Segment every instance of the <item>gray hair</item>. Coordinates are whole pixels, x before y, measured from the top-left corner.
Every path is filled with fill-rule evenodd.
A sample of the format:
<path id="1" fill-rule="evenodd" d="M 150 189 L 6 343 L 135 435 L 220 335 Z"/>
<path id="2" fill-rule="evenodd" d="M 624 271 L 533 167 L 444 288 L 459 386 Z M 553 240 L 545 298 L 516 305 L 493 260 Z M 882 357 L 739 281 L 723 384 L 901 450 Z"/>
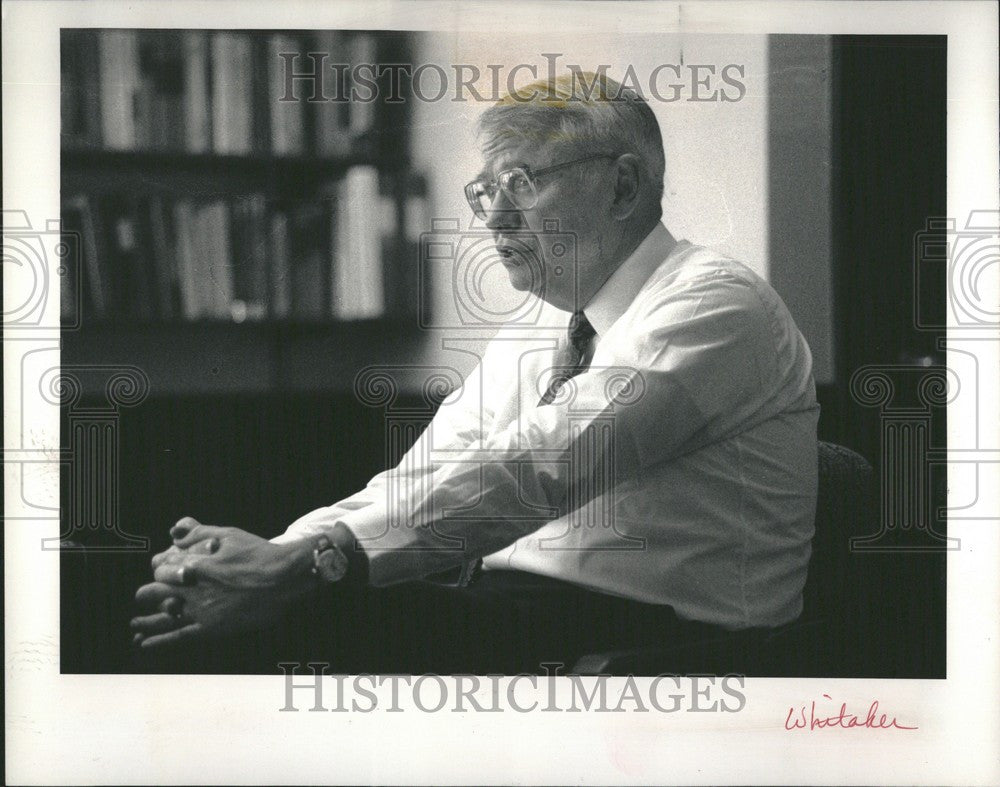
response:
<path id="1" fill-rule="evenodd" d="M 598 74 L 574 70 L 553 80 L 539 80 L 506 95 L 483 113 L 478 122 L 478 131 L 484 154 L 488 156 L 506 144 L 527 141 L 543 145 L 555 144 L 575 153 L 635 154 L 643 162 L 652 187 L 658 195 L 662 195 L 665 167 L 663 145 L 659 124 L 645 99 L 635 91 L 611 79 L 602 71 Z"/>

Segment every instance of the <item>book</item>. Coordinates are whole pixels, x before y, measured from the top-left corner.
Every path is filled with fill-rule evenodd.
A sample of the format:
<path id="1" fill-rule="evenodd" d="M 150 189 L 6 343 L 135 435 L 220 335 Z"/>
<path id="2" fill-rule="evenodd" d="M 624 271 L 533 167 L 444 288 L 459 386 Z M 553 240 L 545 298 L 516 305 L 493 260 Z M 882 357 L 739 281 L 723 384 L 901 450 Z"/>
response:
<path id="1" fill-rule="evenodd" d="M 176 202 L 173 209 L 175 229 L 177 269 L 180 288 L 182 312 L 186 320 L 196 320 L 212 316 L 210 300 L 206 296 L 203 280 L 206 276 L 203 266 L 196 219 L 197 215 L 195 201 L 188 199 L 181 199 Z"/>
<path id="2" fill-rule="evenodd" d="M 216 153 L 243 155 L 252 152 L 252 95 L 253 91 L 252 72 L 253 68 L 251 39 L 245 34 L 217 32 L 213 34 L 211 44 L 212 104 L 212 130 L 213 148 Z"/>
<path id="3" fill-rule="evenodd" d="M 338 215 L 331 292 L 332 313 L 335 318 L 348 320 L 377 318 L 384 313 L 384 298 L 382 260 L 381 213 L 384 209 L 379 194 L 379 172 L 374 166 L 356 166 L 350 168 L 339 185 L 336 203 Z"/>
<path id="4" fill-rule="evenodd" d="M 170 205 L 160 196 L 154 194 L 145 204 L 145 211 L 148 218 L 148 238 L 151 246 L 149 258 L 153 268 L 153 279 L 155 283 L 157 312 L 159 317 L 169 320 L 181 314 L 181 301 L 177 262 L 177 241 L 174 223 L 174 215 Z"/>
<path id="5" fill-rule="evenodd" d="M 262 320 L 267 318 L 269 306 L 269 263 L 270 245 L 268 231 L 268 207 L 266 199 L 263 194 L 256 194 L 250 198 L 248 206 L 251 224 L 250 241 L 249 282 L 248 319 Z"/>
<path id="6" fill-rule="evenodd" d="M 62 29 L 60 39 L 60 64 L 61 84 L 60 88 L 61 134 L 63 144 L 67 146 L 98 146 L 101 142 L 100 70 L 98 32 L 94 30 L 78 30 Z"/>
<path id="7" fill-rule="evenodd" d="M 91 313 L 93 307 L 86 291 L 87 281 L 86 267 L 88 263 L 82 218 L 79 209 L 64 202 L 61 212 L 62 242 L 69 251 L 70 261 L 66 274 L 59 276 L 60 296 L 60 322 L 63 327 L 77 327 L 82 315 Z M 74 260 L 71 255 L 76 255 Z"/>
<path id="8" fill-rule="evenodd" d="M 310 86 L 301 82 L 294 82 L 289 86 L 285 71 L 308 72 L 312 64 L 302 53 L 302 41 L 285 33 L 269 36 L 266 55 L 268 77 L 267 94 L 267 105 L 270 115 L 271 150 L 275 155 L 302 155 L 305 151 L 304 109 L 306 100 L 312 95 Z M 287 54 L 297 55 L 294 59 L 288 59 Z"/>
<path id="9" fill-rule="evenodd" d="M 403 262 L 403 244 L 401 240 L 400 221 L 401 203 L 399 178 L 390 173 L 383 173 L 379 179 L 379 209 L 378 213 L 379 249 L 382 273 L 382 308 L 376 316 L 389 315 L 397 316 L 412 310 L 408 304 L 414 302 L 416 291 L 411 287 L 407 287 L 404 277 Z"/>
<path id="10" fill-rule="evenodd" d="M 350 107 L 349 129 L 352 141 L 352 148 L 356 150 L 365 143 L 363 138 L 375 127 L 377 90 L 359 81 L 358 77 L 375 82 L 374 66 L 378 62 L 377 41 L 375 36 L 369 33 L 359 33 L 351 36 L 349 49 L 352 72 L 355 77 L 352 89 Z"/>
<path id="11" fill-rule="evenodd" d="M 185 125 L 183 120 L 185 68 L 181 38 L 177 31 L 144 31 L 140 38 L 140 87 L 137 106 L 137 143 L 140 148 L 159 150 L 181 150 L 185 148 Z"/>
<path id="12" fill-rule="evenodd" d="M 73 264 L 81 262 L 80 236 L 79 225 L 68 226 L 64 217 L 61 223 L 62 231 L 60 241 L 63 248 L 71 250 L 65 257 L 61 257 L 56 267 L 56 279 L 59 288 L 60 316 L 60 325 L 62 329 L 79 326 L 79 301 L 82 295 L 80 287 L 79 269 Z"/>
<path id="13" fill-rule="evenodd" d="M 272 213 L 270 222 L 269 245 L 271 263 L 270 268 L 270 313 L 273 318 L 283 319 L 289 317 L 291 310 L 291 278 L 289 258 L 290 254 L 288 226 L 288 216 L 284 210 L 278 209 Z"/>
<path id="14" fill-rule="evenodd" d="M 405 192 L 403 206 L 403 236 L 407 241 L 415 243 L 419 242 L 421 234 L 431 231 L 428 200 L 428 187 L 425 177 L 417 173 L 410 173 L 405 180 Z"/>
<path id="15" fill-rule="evenodd" d="M 266 203 L 262 193 L 234 201 L 232 208 L 233 289 L 232 315 L 234 320 L 241 322 L 245 320 L 258 321 L 266 318 L 268 302 L 268 274 L 267 267 L 268 249 Z"/>
<path id="16" fill-rule="evenodd" d="M 99 68 L 101 123 L 101 135 L 104 147 L 114 150 L 129 150 L 135 148 L 137 139 L 136 126 L 136 106 L 140 88 L 139 45 L 138 30 L 104 30 L 99 35 Z"/>
<path id="17" fill-rule="evenodd" d="M 329 249 L 326 235 L 327 229 L 327 219 L 323 206 L 316 202 L 301 202 L 293 206 L 289 213 L 289 246 L 290 250 L 289 265 L 290 272 L 291 316 L 298 319 L 319 320 L 328 315 L 328 298 Z"/>
<path id="18" fill-rule="evenodd" d="M 176 203 L 174 209 L 177 243 L 177 267 L 180 284 L 182 307 L 185 319 L 194 320 L 205 318 L 228 319 L 232 318 L 233 282 L 230 235 L 229 206 L 224 200 L 200 201 L 182 199 Z"/>
<path id="19" fill-rule="evenodd" d="M 151 246 L 142 236 L 136 204 L 128 195 L 117 193 L 102 196 L 99 205 L 101 220 L 105 235 L 103 247 L 111 282 L 110 289 L 113 316 L 126 319 L 149 320 L 154 316 L 154 287 L 151 262 L 146 256 Z"/>
<path id="20" fill-rule="evenodd" d="M 419 264 L 420 244 L 421 235 L 431 231 L 432 227 L 428 197 L 428 186 L 425 176 L 419 173 L 410 172 L 404 175 L 401 211 L 402 223 L 397 250 L 393 256 L 395 276 L 391 291 L 396 296 L 396 310 L 401 316 L 414 315 L 421 308 L 426 309 L 430 306 L 425 300 L 429 284 L 427 266 Z M 417 291 L 421 293 L 420 299 L 406 298 L 403 293 Z"/>
<path id="21" fill-rule="evenodd" d="M 348 155 L 351 151 L 351 134 L 349 126 L 349 102 L 348 98 L 349 80 L 340 78 L 345 69 L 338 70 L 332 67 L 338 65 L 346 66 L 348 53 L 344 34 L 337 31 L 320 31 L 316 37 L 316 52 L 328 55 L 323 61 L 323 101 L 314 104 L 315 110 L 315 148 L 317 155 L 334 158 Z"/>
<path id="22" fill-rule="evenodd" d="M 105 261 L 99 245 L 98 221 L 89 197 L 84 194 L 78 194 L 65 199 L 63 207 L 64 228 L 68 231 L 79 233 L 82 257 L 81 286 L 81 303 L 84 314 L 100 319 L 110 316 L 110 274 L 105 268 Z"/>
<path id="23" fill-rule="evenodd" d="M 230 231 L 229 204 L 223 200 L 214 200 L 196 205 L 194 214 L 196 247 L 199 262 L 200 280 L 207 315 L 218 319 L 230 319 L 232 315 L 233 291 L 233 263 Z"/>
<path id="24" fill-rule="evenodd" d="M 184 72 L 183 107 L 185 148 L 188 152 L 203 153 L 210 150 L 212 140 L 209 105 L 209 56 L 208 35 L 203 31 L 182 31 L 181 36 Z"/>

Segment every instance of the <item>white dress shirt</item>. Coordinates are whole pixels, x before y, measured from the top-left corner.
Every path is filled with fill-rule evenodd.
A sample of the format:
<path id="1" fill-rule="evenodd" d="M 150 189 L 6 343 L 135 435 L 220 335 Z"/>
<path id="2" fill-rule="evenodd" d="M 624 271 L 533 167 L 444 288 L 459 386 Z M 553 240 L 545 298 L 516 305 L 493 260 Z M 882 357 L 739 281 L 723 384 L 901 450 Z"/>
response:
<path id="1" fill-rule="evenodd" d="M 659 223 L 583 310 L 597 332 L 590 367 L 566 384 L 553 403 L 539 407 L 571 315 L 546 306 L 533 327 L 511 326 L 498 333 L 463 386 L 445 400 L 430 425 L 396 467 L 374 477 L 364 491 L 299 518 L 277 542 L 304 537 L 343 522 L 366 549 L 371 584 L 382 585 L 418 578 L 484 555 L 485 570 L 519 569 L 645 602 L 671 605 L 680 616 L 732 628 L 781 625 L 800 615 L 816 507 L 818 408 L 808 346 L 778 294 L 746 266 L 708 249 L 673 239 Z"/>

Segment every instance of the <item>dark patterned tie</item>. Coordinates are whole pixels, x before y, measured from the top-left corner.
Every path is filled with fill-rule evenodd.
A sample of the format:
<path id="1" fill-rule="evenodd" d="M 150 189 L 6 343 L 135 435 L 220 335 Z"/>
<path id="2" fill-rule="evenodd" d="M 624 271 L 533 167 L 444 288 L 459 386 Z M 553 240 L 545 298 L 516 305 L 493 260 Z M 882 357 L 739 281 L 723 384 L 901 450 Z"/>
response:
<path id="1" fill-rule="evenodd" d="M 559 363 L 553 366 L 553 376 L 544 395 L 540 399 L 538 406 L 551 404 L 566 381 L 584 371 L 587 366 L 587 353 L 591 341 L 597 333 L 581 310 L 572 315 L 568 328 L 568 343 L 563 347 Z M 460 587 L 465 587 L 476 582 L 482 572 L 482 558 L 464 562 L 460 568 L 449 573 L 448 583 Z"/>
<path id="2" fill-rule="evenodd" d="M 586 317 L 583 311 L 577 311 L 572 315 L 568 329 L 568 342 L 563 351 L 558 364 L 553 367 L 553 375 L 545 392 L 539 401 L 538 406 L 551 404 L 554 400 L 559 391 L 568 380 L 584 371 L 587 365 L 585 361 L 590 342 L 597 333 Z"/>

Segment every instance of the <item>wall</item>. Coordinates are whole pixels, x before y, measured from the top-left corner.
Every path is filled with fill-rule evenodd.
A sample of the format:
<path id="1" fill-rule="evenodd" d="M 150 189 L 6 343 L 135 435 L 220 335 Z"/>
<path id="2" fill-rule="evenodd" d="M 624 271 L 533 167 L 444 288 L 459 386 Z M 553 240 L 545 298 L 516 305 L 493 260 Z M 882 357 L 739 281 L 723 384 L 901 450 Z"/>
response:
<path id="1" fill-rule="evenodd" d="M 832 248 L 832 126 L 831 45 L 829 36 L 793 35 L 770 36 L 769 154 L 769 247 L 770 281 L 789 307 L 812 350 L 816 380 L 819 384 L 834 382 Z"/>

